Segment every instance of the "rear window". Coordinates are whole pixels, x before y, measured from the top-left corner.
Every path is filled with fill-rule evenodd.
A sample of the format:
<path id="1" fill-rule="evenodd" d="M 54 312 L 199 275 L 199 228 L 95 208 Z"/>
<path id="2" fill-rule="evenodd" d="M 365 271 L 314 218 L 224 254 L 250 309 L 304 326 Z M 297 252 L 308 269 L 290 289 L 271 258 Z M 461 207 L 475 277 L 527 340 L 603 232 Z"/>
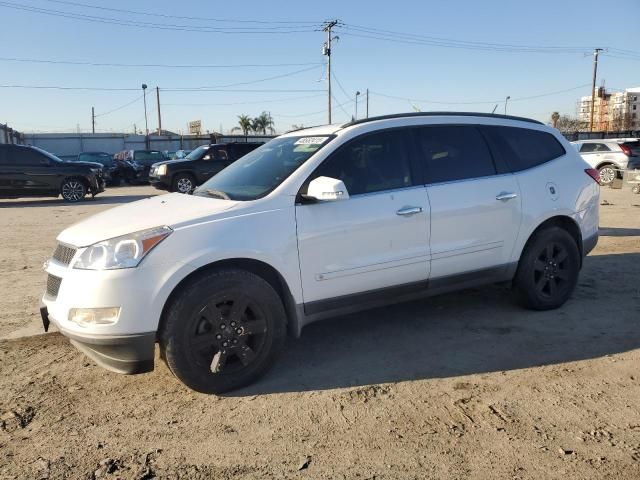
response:
<path id="1" fill-rule="evenodd" d="M 607 152 L 612 150 L 608 146 L 602 143 L 583 143 L 580 149 L 580 153 L 590 153 Z"/>
<path id="2" fill-rule="evenodd" d="M 134 160 L 139 163 L 146 165 L 150 165 L 154 163 L 159 162 L 166 160 L 162 152 L 158 151 L 134 151 Z"/>
<path id="3" fill-rule="evenodd" d="M 564 155 L 566 151 L 557 139 L 550 133 L 518 127 L 502 127 L 484 126 L 482 128 L 490 144 L 494 154 L 514 172 L 525 170 L 540 165 Z"/>

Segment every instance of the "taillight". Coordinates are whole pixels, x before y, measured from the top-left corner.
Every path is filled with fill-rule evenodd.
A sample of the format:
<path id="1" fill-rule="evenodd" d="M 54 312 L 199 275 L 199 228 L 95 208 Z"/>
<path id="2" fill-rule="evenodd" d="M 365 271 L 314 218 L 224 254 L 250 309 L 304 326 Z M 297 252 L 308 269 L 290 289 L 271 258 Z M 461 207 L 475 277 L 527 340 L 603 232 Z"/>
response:
<path id="1" fill-rule="evenodd" d="M 585 173 L 587 173 L 595 182 L 599 184 L 600 182 L 600 176 L 598 170 L 597 170 L 593 168 L 588 168 L 590 169 L 585 169 Z"/>
<path id="2" fill-rule="evenodd" d="M 632 151 L 627 145 L 621 144 L 620 145 L 620 146 L 624 154 L 630 157 L 631 155 L 632 157 Z"/>

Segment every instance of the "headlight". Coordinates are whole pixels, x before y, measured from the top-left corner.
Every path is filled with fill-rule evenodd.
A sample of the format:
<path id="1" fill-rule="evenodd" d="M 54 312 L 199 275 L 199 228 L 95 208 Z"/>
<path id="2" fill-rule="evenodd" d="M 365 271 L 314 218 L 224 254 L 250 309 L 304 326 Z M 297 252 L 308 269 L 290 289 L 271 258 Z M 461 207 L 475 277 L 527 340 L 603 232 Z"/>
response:
<path id="1" fill-rule="evenodd" d="M 156 174 L 159 175 L 166 175 L 167 168 L 166 164 L 164 164 L 157 167 L 156 168 Z"/>
<path id="2" fill-rule="evenodd" d="M 98 168 L 91 168 L 90 171 L 95 175 L 96 175 L 101 172 L 102 169 Z"/>
<path id="3" fill-rule="evenodd" d="M 129 234 L 100 242 L 86 248 L 73 265 L 75 269 L 98 270 L 110 270 L 136 267 L 149 252 L 172 232 L 171 228 L 164 226 Z"/>

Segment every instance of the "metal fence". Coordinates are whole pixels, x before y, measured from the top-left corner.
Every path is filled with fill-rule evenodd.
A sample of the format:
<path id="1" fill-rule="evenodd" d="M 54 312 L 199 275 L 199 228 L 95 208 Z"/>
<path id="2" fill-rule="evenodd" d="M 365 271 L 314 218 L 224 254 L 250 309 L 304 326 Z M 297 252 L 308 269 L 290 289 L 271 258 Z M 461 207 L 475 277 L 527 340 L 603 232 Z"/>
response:
<path id="1" fill-rule="evenodd" d="M 0 124 L 0 144 L 18 144 L 22 143 L 22 134 L 16 131 L 5 124 Z"/>
<path id="2" fill-rule="evenodd" d="M 620 138 L 640 138 L 640 130 L 626 130 L 624 131 L 593 132 L 561 132 L 566 139 L 570 141 L 593 139 Z"/>
<path id="3" fill-rule="evenodd" d="M 266 142 L 274 137 L 267 135 L 228 135 L 224 136 L 208 135 L 161 136 L 155 135 L 136 135 L 104 133 L 89 134 L 75 133 L 58 133 L 54 134 L 38 133 L 23 134 L 23 144 L 36 146 L 54 154 L 61 158 L 66 160 L 75 158 L 80 152 L 103 152 L 114 154 L 123 150 L 141 150 L 148 149 L 164 151 L 191 150 L 205 144 L 231 142 Z"/>

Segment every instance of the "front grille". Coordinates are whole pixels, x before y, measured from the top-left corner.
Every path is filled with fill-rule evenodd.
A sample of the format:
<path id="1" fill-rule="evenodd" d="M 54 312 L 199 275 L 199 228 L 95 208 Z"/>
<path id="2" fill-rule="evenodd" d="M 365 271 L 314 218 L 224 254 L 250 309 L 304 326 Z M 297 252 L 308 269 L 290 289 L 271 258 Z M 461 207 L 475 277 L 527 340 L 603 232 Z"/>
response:
<path id="1" fill-rule="evenodd" d="M 58 244 L 55 250 L 53 255 L 53 259 L 60 263 L 64 265 L 69 265 L 71 261 L 77 250 L 75 248 L 66 246 L 62 244 Z"/>
<path id="2" fill-rule="evenodd" d="M 49 274 L 47 278 L 46 293 L 47 296 L 53 298 L 57 297 L 59 290 L 61 284 L 62 278 Z"/>

